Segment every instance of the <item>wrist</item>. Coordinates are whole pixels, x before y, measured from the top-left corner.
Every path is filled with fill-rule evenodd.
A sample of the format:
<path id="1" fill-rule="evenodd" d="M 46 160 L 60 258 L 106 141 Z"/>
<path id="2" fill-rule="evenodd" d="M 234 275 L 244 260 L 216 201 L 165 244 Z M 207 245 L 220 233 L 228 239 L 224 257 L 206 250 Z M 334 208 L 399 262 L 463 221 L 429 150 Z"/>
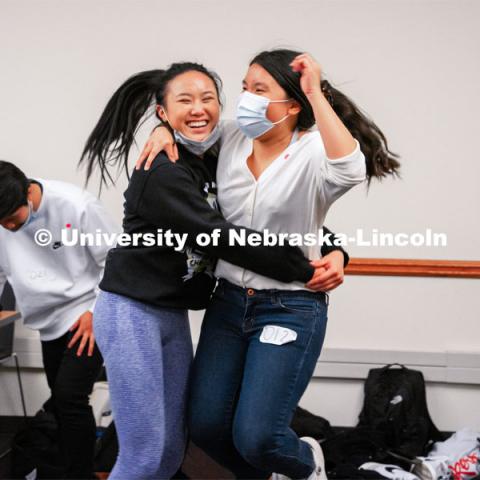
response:
<path id="1" fill-rule="evenodd" d="M 320 87 L 320 86 L 316 87 L 312 91 L 307 94 L 306 93 L 307 98 L 312 105 L 315 104 L 315 105 L 322 101 L 327 101 L 325 96 L 323 92 Z"/>
<path id="2" fill-rule="evenodd" d="M 341 265 L 344 269 L 348 263 L 349 259 L 348 255 L 345 251 L 341 249 L 337 249 L 330 252 L 325 256 L 329 258 L 340 266 Z"/>
<path id="3" fill-rule="evenodd" d="M 164 128 L 168 128 L 166 124 L 162 123 L 161 123 L 157 125 L 152 129 L 152 133 L 156 130 L 163 127 Z"/>
<path id="4" fill-rule="evenodd" d="M 337 249 L 330 252 L 325 256 L 330 257 L 335 257 L 339 259 L 343 259 L 344 256 L 342 250 L 338 249 Z"/>

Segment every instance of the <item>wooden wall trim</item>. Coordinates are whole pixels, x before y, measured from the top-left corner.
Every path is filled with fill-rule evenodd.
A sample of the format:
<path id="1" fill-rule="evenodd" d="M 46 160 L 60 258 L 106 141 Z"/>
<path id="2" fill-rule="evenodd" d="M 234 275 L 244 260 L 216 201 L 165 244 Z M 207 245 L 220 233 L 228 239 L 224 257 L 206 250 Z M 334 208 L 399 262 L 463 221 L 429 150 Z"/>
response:
<path id="1" fill-rule="evenodd" d="M 352 258 L 348 266 L 345 271 L 345 274 L 352 275 L 397 276 L 414 276 L 437 277 L 476 278 L 480 278 L 480 261 L 435 260 L 409 259 L 369 258 Z"/>

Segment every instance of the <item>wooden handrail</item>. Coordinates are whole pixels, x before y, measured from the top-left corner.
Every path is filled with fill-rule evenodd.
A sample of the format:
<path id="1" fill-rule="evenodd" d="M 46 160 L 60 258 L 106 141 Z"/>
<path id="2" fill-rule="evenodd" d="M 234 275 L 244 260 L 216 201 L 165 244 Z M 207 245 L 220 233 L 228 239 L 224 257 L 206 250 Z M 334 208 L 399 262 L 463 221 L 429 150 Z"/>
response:
<path id="1" fill-rule="evenodd" d="M 480 278 L 480 261 L 435 260 L 409 259 L 369 258 L 352 258 L 348 266 L 345 271 L 345 274 L 352 275 L 397 276 L 414 276 L 437 277 L 474 278 Z"/>

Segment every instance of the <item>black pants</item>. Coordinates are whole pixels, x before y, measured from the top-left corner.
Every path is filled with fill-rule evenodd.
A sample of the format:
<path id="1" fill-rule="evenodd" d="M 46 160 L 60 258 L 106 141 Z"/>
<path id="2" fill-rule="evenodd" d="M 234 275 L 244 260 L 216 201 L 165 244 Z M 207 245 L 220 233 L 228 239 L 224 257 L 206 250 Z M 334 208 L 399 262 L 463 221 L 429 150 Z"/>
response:
<path id="1" fill-rule="evenodd" d="M 70 349 L 67 346 L 75 332 L 68 332 L 59 338 L 51 341 L 42 341 L 42 349 L 43 361 L 49 387 L 51 391 L 54 409 L 59 424 L 60 436 L 60 443 L 65 458 L 66 478 L 73 479 L 93 479 L 93 462 L 96 426 L 92 410 L 89 404 L 89 398 L 95 381 L 99 375 L 103 362 L 102 357 L 96 345 L 92 357 L 87 357 L 87 347 L 79 358 L 76 354 L 79 342 Z"/>

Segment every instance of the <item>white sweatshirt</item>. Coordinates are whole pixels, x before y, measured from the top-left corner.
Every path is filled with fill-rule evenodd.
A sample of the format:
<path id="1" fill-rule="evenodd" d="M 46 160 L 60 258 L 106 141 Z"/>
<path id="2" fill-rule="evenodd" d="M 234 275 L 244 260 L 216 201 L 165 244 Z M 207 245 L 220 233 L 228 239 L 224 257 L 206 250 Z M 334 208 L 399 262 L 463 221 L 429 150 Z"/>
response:
<path id="1" fill-rule="evenodd" d="M 266 229 L 272 233 L 317 234 L 323 226 L 326 215 L 332 203 L 351 188 L 364 180 L 366 175 L 365 158 L 358 144 L 353 152 L 344 157 L 332 160 L 327 158 L 323 142 L 318 129 L 313 129 L 292 143 L 265 170 L 258 179 L 254 177 L 247 164 L 247 159 L 252 151 L 253 142 L 240 131 L 235 122 L 227 121 L 221 123 L 223 128 L 220 154 L 217 169 L 218 199 L 222 213 L 227 220 L 235 224 L 245 226 L 261 232 Z M 239 286 L 260 289 L 278 289 L 289 290 L 306 289 L 301 282 L 284 283 L 268 278 L 219 259 L 215 275 Z M 316 245 L 312 247 L 300 247 L 309 259 L 319 259 L 321 249 Z"/>
<path id="2" fill-rule="evenodd" d="M 43 191 L 41 202 L 30 223 L 15 233 L 0 227 L 0 295 L 7 280 L 13 288 L 18 306 L 26 326 L 39 331 L 41 340 L 46 341 L 53 340 L 65 334 L 82 314 L 93 309 L 109 246 L 65 246 L 60 243 L 61 231 L 68 224 L 84 233 L 93 233 L 99 228 L 102 232 L 119 233 L 119 228 L 113 221 L 100 202 L 91 194 L 71 184 L 56 181 L 38 179 Z M 34 242 L 34 234 L 40 229 L 46 229 L 52 233 L 52 242 L 43 248 Z"/>

